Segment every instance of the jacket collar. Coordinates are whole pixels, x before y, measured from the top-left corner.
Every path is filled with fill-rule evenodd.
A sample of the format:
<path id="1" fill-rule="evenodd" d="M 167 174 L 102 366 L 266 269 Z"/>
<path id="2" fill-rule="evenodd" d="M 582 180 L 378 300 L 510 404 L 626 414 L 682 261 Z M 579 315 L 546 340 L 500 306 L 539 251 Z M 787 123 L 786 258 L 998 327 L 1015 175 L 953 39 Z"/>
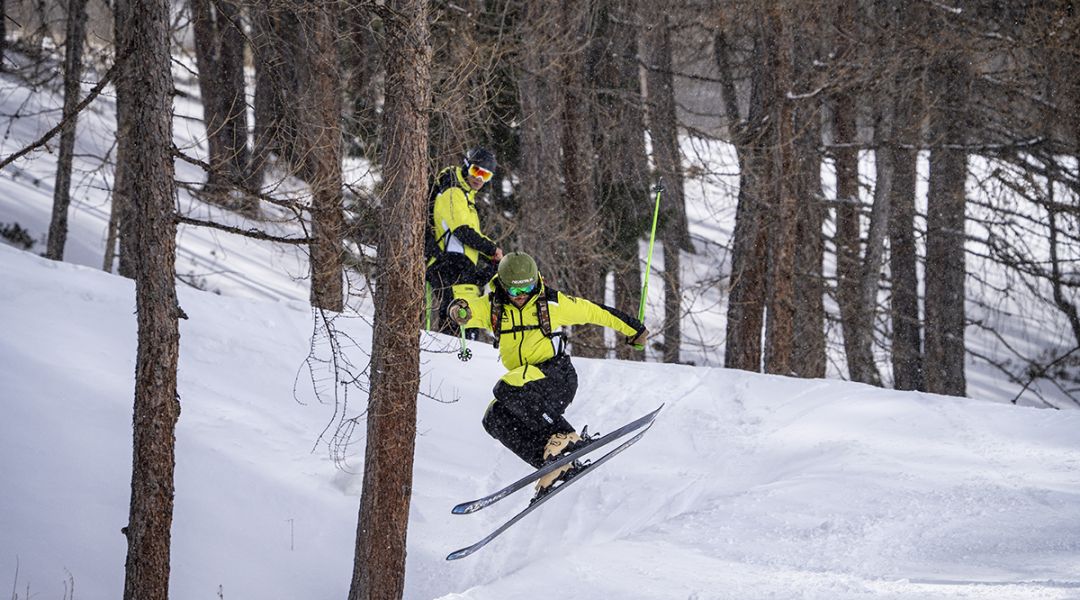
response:
<path id="1" fill-rule="evenodd" d="M 465 177 L 465 170 L 461 167 L 455 167 L 455 175 L 458 186 L 464 190 L 467 196 L 471 201 L 476 191 L 472 189 Z"/>

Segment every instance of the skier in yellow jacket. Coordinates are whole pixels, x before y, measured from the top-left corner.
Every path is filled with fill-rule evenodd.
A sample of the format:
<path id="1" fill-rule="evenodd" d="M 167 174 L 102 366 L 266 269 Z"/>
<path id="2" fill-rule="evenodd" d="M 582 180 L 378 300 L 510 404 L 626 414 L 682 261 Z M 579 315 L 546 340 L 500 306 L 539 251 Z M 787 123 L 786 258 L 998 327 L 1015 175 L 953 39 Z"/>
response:
<path id="1" fill-rule="evenodd" d="M 492 330 L 503 365 L 509 370 L 493 388 L 495 399 L 489 404 L 483 419 L 484 428 L 493 437 L 536 469 L 553 457 L 586 443 L 563 416 L 577 389 L 577 374 L 564 347 L 561 327 L 586 324 L 607 326 L 623 334 L 628 345 L 644 345 L 648 332 L 644 325 L 635 318 L 613 308 L 564 294 L 546 286 L 533 259 L 527 254 L 515 252 L 502 257 L 490 294 L 480 295 L 475 288 L 456 295 L 448 310 L 448 316 L 462 327 Z M 537 485 L 537 498 L 552 489 L 552 485 L 572 475 L 574 465 L 568 465 L 540 479 Z"/>
<path id="2" fill-rule="evenodd" d="M 458 286 L 476 286 L 480 291 L 495 274 L 496 265 L 503 255 L 502 250 L 489 238 L 482 233 L 475 201 L 476 194 L 493 176 L 497 166 L 495 156 L 485 148 L 474 148 L 468 152 L 461 167 L 449 167 L 438 173 L 432 192 L 432 238 L 425 244 L 433 247 L 427 250 L 426 278 L 434 293 L 441 294 L 439 317 L 445 324 L 454 324 L 445 318 L 446 308 L 453 296 L 452 290 Z M 447 333 L 456 333 L 456 329 L 448 329 L 444 326 L 442 330 Z"/>

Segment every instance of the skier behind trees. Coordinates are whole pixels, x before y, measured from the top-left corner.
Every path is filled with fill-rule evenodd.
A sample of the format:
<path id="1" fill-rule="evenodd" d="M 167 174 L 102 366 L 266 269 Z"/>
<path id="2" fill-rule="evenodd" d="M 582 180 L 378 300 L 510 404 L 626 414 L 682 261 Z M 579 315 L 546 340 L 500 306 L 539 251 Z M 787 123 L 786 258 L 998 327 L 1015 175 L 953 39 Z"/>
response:
<path id="1" fill-rule="evenodd" d="M 509 370 L 493 388 L 495 398 L 487 408 L 482 423 L 488 433 L 530 465 L 537 468 L 561 454 L 590 443 L 589 437 L 582 438 L 563 416 L 577 391 L 577 374 L 565 349 L 561 326 L 592 324 L 609 327 L 624 335 L 628 344 L 639 346 L 645 343 L 649 332 L 640 321 L 616 309 L 564 294 L 546 286 L 534 260 L 526 253 L 512 252 L 502 258 L 490 293 L 482 295 L 477 292 L 456 294 L 447 315 L 461 327 L 492 330 L 503 365 Z M 545 476 L 537 482 L 537 498 L 550 491 L 556 482 L 568 479 L 579 465 L 575 462 Z"/>
<path id="2" fill-rule="evenodd" d="M 475 195 L 494 175 L 497 164 L 494 154 L 484 148 L 474 148 L 466 154 L 462 167 L 451 166 L 443 169 L 437 175 L 429 197 L 431 217 L 425 242 L 426 271 L 425 277 L 436 297 L 440 298 L 438 316 L 440 324 L 437 329 L 446 333 L 457 334 L 456 323 L 446 318 L 446 310 L 458 286 L 476 286 L 478 294 L 495 274 L 498 261 L 503 257 L 503 252 L 491 239 L 481 233 L 479 219 L 475 203 Z"/>

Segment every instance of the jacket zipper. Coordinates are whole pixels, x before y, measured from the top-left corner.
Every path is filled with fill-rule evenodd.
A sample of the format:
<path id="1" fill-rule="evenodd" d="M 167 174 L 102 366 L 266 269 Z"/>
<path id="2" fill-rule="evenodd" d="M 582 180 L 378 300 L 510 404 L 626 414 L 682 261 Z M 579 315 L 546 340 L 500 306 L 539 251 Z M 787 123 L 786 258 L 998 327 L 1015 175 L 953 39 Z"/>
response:
<path id="1" fill-rule="evenodd" d="M 517 343 L 518 351 L 519 363 L 524 365 L 525 369 L 523 371 L 523 380 L 527 375 L 529 364 L 524 361 L 522 350 L 523 343 Z M 513 311 L 510 311 L 511 323 L 511 327 L 514 332 L 514 340 L 518 340 L 518 335 L 520 334 L 523 341 L 524 336 L 524 331 L 517 331 Z M 523 311 L 515 306 L 514 308 L 518 310 L 520 317 L 521 315 L 522 328 L 524 328 L 524 320 Z"/>

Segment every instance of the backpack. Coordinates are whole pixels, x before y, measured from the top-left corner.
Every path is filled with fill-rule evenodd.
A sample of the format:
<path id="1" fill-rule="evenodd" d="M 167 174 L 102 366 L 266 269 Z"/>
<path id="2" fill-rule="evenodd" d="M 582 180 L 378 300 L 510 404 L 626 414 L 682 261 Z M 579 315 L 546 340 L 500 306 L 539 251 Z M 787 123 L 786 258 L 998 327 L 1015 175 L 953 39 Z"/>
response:
<path id="1" fill-rule="evenodd" d="M 428 264 L 441 257 L 443 250 L 439 247 L 439 243 L 448 232 L 444 232 L 437 238 L 434 233 L 434 206 L 436 198 L 442 193 L 456 184 L 456 176 L 455 167 L 447 167 L 436 174 L 431 183 L 429 190 L 424 240 L 424 262 Z"/>

